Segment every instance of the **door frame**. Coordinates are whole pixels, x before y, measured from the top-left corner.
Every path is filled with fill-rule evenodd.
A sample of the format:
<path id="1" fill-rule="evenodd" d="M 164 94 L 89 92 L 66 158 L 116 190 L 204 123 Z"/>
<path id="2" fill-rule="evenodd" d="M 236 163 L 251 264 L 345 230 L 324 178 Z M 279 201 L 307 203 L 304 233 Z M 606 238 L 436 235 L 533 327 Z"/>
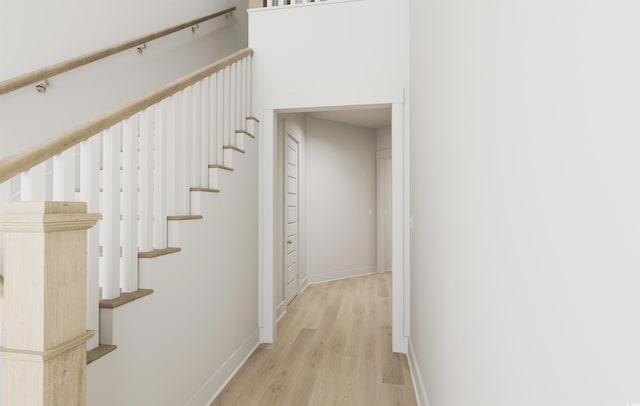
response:
<path id="1" fill-rule="evenodd" d="M 386 229 L 383 229 L 383 225 L 386 224 L 384 216 L 380 209 L 384 198 L 383 193 L 390 193 L 389 189 L 382 190 L 382 163 L 387 160 L 391 160 L 392 155 L 391 148 L 377 151 L 376 156 L 376 181 L 377 185 L 376 198 L 377 210 L 376 227 L 376 249 L 377 253 L 376 258 L 376 269 L 379 274 L 387 271 L 385 264 L 387 259 L 385 254 L 386 250 Z"/>
<path id="2" fill-rule="evenodd" d="M 394 352 L 407 353 L 410 330 L 410 180 L 410 166 L 409 131 L 408 127 L 409 107 L 405 102 L 404 89 L 389 89 L 385 91 L 378 91 L 373 94 L 361 94 L 348 100 L 335 98 L 327 94 L 322 95 L 298 94 L 271 100 L 263 100 L 261 112 L 260 133 L 258 140 L 259 165 L 258 180 L 259 231 L 258 236 L 258 322 L 260 341 L 264 343 L 273 343 L 277 336 L 275 258 L 274 230 L 277 226 L 274 221 L 276 207 L 275 198 L 276 159 L 278 113 L 288 113 L 391 106 L 392 112 L 392 220 L 393 224 L 392 239 L 393 270 L 392 277 L 392 348 Z"/>

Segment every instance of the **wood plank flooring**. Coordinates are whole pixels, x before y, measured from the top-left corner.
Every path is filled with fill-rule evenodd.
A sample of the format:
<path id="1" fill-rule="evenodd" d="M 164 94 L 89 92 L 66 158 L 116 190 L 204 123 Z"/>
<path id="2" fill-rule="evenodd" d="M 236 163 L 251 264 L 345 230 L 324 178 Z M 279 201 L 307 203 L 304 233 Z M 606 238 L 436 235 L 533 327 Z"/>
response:
<path id="1" fill-rule="evenodd" d="M 417 405 L 406 356 L 391 352 L 391 273 L 384 273 L 311 285 L 291 303 L 285 315 L 278 324 L 278 337 L 275 344 L 261 344 L 210 406 L 230 405 L 261 406 L 302 406 L 307 405 L 328 406 L 339 405 L 360 406 Z"/>

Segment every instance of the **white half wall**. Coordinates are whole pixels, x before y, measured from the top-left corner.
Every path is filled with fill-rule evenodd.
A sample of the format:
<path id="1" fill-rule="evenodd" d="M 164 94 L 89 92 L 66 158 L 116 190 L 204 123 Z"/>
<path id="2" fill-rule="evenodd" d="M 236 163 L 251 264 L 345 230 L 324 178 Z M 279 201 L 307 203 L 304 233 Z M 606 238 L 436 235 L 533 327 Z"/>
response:
<path id="1" fill-rule="evenodd" d="M 584 2 L 568 0 L 542 1 L 411 0 L 411 179 L 413 222 L 411 258 L 411 342 L 432 405 L 521 406 L 640 405 L 640 254 L 640 119 L 640 54 L 636 52 L 640 29 L 640 3 L 600 0 Z"/>
<path id="2" fill-rule="evenodd" d="M 0 6 L 0 81 L 160 30 L 234 6 L 238 9 L 227 19 L 221 17 L 202 23 L 194 34 L 189 28 L 150 42 L 142 54 L 131 49 L 52 78 L 46 94 L 39 94 L 33 85 L 0 96 L 0 157 L 6 156 L 48 138 L 154 90 L 240 49 L 247 46 L 247 0 L 153 1 L 149 0 L 121 1 L 68 0 L 63 1 L 3 1 Z"/>
<path id="3" fill-rule="evenodd" d="M 309 117 L 307 117 L 307 168 L 306 172 L 307 194 L 307 265 L 310 283 L 375 272 L 376 267 L 376 131 L 370 129 Z"/>
<path id="4" fill-rule="evenodd" d="M 199 406 L 207 405 L 229 377 L 258 344 L 257 289 L 258 250 L 257 163 L 257 140 L 247 140 L 245 146 L 247 153 L 234 156 L 234 172 L 223 171 L 220 175 L 221 190 L 220 194 L 202 193 L 203 219 L 180 222 L 181 252 L 151 259 L 141 259 L 140 286 L 155 289 L 153 294 L 110 311 L 102 308 L 101 325 L 103 333 L 109 323 L 113 329 L 113 343 L 119 347 L 113 352 L 89 365 L 87 369 L 87 404 L 93 406 L 188 405 Z"/>

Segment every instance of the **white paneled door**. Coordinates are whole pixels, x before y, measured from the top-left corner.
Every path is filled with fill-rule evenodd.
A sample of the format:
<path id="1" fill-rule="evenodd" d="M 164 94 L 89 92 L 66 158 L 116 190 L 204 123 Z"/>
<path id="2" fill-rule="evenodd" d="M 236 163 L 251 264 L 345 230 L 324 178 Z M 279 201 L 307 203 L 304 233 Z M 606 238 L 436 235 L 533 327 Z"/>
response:
<path id="1" fill-rule="evenodd" d="M 284 229 L 285 245 L 285 261 L 284 280 L 285 302 L 289 304 L 298 293 L 298 218 L 298 191 L 299 165 L 299 144 L 290 134 L 286 133 L 285 168 L 285 185 L 284 189 L 285 195 L 285 212 L 284 216 L 285 220 Z"/>

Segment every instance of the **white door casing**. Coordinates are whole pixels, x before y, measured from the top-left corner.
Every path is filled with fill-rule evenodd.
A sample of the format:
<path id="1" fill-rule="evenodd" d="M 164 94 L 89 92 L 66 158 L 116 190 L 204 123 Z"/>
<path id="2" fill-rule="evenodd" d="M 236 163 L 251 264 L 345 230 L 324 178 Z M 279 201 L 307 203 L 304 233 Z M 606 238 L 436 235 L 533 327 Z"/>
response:
<path id="1" fill-rule="evenodd" d="M 392 207 L 391 203 L 392 189 L 391 164 L 391 149 L 387 149 L 376 152 L 377 180 L 377 268 L 377 272 L 381 273 L 392 269 Z"/>
<path id="2" fill-rule="evenodd" d="M 277 135 L 276 114 L 358 107 L 377 107 L 392 105 L 392 240 L 392 261 L 393 265 L 392 288 L 392 348 L 394 352 L 407 353 L 410 328 L 410 166 L 409 158 L 410 152 L 408 127 L 404 125 L 408 119 L 408 106 L 405 102 L 403 89 L 360 89 L 345 101 L 344 96 L 335 96 L 331 94 L 315 94 L 303 92 L 262 100 L 262 105 L 257 108 L 262 112 L 258 145 L 260 160 L 259 181 L 259 209 L 258 320 L 261 342 L 268 343 L 275 342 L 277 335 L 276 312 L 276 270 L 274 266 L 275 247 L 274 240 L 274 229 L 280 226 L 274 223 L 275 196 L 274 190 Z"/>
<path id="3" fill-rule="evenodd" d="M 285 137 L 284 166 L 284 209 L 284 250 L 284 266 L 283 273 L 284 295 L 285 303 L 288 305 L 299 292 L 298 273 L 298 254 L 299 226 L 298 188 L 299 168 L 299 144 L 292 135 L 286 132 Z"/>

